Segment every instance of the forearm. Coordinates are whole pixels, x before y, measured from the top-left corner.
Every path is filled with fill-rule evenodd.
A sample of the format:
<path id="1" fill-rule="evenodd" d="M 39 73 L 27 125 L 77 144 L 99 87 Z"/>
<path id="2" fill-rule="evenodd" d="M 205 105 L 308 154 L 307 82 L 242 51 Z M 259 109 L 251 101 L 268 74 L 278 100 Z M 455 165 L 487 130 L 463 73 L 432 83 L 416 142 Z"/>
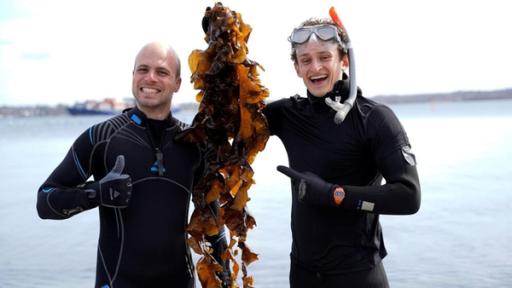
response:
<path id="1" fill-rule="evenodd" d="M 225 234 L 225 229 L 223 228 L 222 227 L 218 235 L 210 236 L 206 236 L 206 240 L 211 243 L 213 251 L 213 253 L 212 254 L 216 261 L 220 263 L 222 265 L 224 261 L 221 258 L 222 255 L 227 248 L 227 242 Z"/>
<path id="2" fill-rule="evenodd" d="M 206 239 L 211 243 L 213 251 L 212 255 L 215 259 L 222 267 L 222 272 L 217 273 L 217 277 L 218 276 L 222 282 L 222 287 L 230 287 L 231 279 L 230 267 L 230 263 L 229 259 L 223 259 L 223 255 L 226 250 L 228 246 L 224 227 L 222 227 L 218 235 L 211 236 L 207 236 Z"/>
<path id="3" fill-rule="evenodd" d="M 84 187 L 78 187 L 85 183 L 90 174 L 87 168 L 89 167 L 89 151 L 91 148 L 86 135 L 82 135 L 77 139 L 60 164 L 55 169 L 39 189 L 37 199 L 37 209 L 39 216 L 43 219 L 66 219 L 80 212 L 94 207 L 90 202 Z"/>
<path id="4" fill-rule="evenodd" d="M 341 205 L 342 209 L 359 210 L 378 214 L 401 215 L 407 215 L 416 213 L 419 209 L 420 205 L 420 190 L 408 186 L 401 183 L 394 183 L 380 186 L 343 186 L 346 193 L 346 195 Z"/>
<path id="5" fill-rule="evenodd" d="M 226 234 L 226 230 L 223 225 L 219 230 L 219 234 L 211 236 L 206 236 L 206 240 L 210 243 L 213 250 L 211 254 L 216 261 L 222 266 L 222 272 L 217 273 L 217 277 L 218 276 L 222 282 L 222 287 L 231 287 L 231 280 L 230 263 L 229 259 L 223 259 L 224 254 L 228 248 L 227 238 Z M 219 211 L 219 204 L 217 200 L 209 204 L 210 210 L 211 208 L 215 216 Z"/>
<path id="6" fill-rule="evenodd" d="M 380 214 L 405 215 L 416 213 L 420 209 L 421 197 L 420 184 L 416 167 L 404 161 L 401 151 L 399 150 L 392 153 L 386 157 L 380 166 L 387 184 L 376 186 L 360 186 L 342 185 L 346 193 L 343 202 L 341 206 L 350 209 L 365 211 Z"/>
<path id="7" fill-rule="evenodd" d="M 60 174 L 54 172 L 46 183 L 42 186 L 38 192 L 38 212 L 41 218 L 62 219 L 68 218 L 80 212 L 90 209 L 99 205 L 112 208 L 126 208 L 131 197 L 132 185 L 130 176 L 126 174 L 121 174 L 125 165 L 124 155 L 118 155 L 115 164 L 110 172 L 98 181 L 83 183 L 76 187 L 68 188 L 65 184 L 59 185 L 52 185 L 52 183 L 64 183 L 53 179 L 60 179 L 54 176 Z M 68 182 L 68 185 L 72 185 L 78 181 L 76 178 L 72 182 Z M 56 171 L 62 168 L 60 165 Z"/>
<path id="8" fill-rule="evenodd" d="M 223 262 L 221 258 L 222 255 L 227 248 L 226 230 L 224 226 L 220 227 L 219 232 L 217 235 L 210 236 L 206 236 L 206 240 L 211 244 L 213 251 L 212 255 L 214 256 L 215 260 L 221 264 L 221 266 Z M 209 209 L 211 209 L 214 215 L 218 215 L 219 211 L 219 204 L 217 200 L 209 204 Z"/>
<path id="9" fill-rule="evenodd" d="M 50 185 L 46 183 L 38 190 L 37 209 L 39 217 L 43 219 L 66 219 L 81 212 L 98 206 L 93 195 L 89 193 L 83 188 L 72 188 L 56 187 L 56 185 Z"/>

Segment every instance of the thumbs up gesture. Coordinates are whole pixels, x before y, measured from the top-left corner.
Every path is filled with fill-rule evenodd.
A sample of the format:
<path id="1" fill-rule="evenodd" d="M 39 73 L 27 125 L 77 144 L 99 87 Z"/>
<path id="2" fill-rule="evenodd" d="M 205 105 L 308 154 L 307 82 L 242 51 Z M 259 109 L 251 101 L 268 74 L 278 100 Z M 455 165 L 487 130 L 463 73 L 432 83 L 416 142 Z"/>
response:
<path id="1" fill-rule="evenodd" d="M 127 174 L 122 174 L 125 164 L 125 160 L 123 155 L 118 155 L 114 166 L 111 171 L 100 180 L 86 185 L 86 192 L 89 192 L 89 198 L 93 198 L 100 203 L 98 204 L 103 206 L 117 208 L 123 208 L 127 207 L 131 196 L 132 188 L 131 177 Z"/>

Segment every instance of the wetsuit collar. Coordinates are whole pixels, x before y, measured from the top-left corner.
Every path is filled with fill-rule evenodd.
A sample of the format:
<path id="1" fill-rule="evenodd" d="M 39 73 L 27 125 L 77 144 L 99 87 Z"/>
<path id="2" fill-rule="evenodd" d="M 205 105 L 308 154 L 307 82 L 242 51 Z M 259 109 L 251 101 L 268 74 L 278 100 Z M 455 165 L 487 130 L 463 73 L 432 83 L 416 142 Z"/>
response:
<path id="1" fill-rule="evenodd" d="M 135 107 L 126 109 L 123 112 L 127 113 L 128 117 L 136 124 L 143 127 L 147 127 L 148 120 L 151 120 L 139 109 L 138 109 L 136 105 Z M 171 112 L 170 112 L 165 120 L 167 124 L 166 128 L 172 127 L 172 126 L 176 125 L 176 121 Z"/>
<path id="2" fill-rule="evenodd" d="M 329 97 L 333 100 L 336 100 L 336 97 L 341 97 L 341 102 L 343 102 L 348 98 L 349 90 L 349 81 L 347 80 L 338 80 L 335 84 L 332 90 L 325 95 L 321 97 L 319 97 L 312 95 L 308 90 L 307 93 L 308 99 L 312 105 L 322 105 L 328 107 L 325 103 L 325 98 Z"/>

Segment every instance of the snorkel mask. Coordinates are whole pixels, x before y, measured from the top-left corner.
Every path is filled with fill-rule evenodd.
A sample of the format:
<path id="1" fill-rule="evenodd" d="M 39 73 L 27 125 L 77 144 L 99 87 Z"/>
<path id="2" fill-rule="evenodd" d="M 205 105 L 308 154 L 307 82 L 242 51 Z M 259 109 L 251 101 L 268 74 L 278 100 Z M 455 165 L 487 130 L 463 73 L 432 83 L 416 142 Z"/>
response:
<path id="1" fill-rule="evenodd" d="M 294 29 L 292 33 L 289 37 L 289 41 L 293 44 L 303 44 L 307 42 L 311 38 L 312 34 L 321 40 L 326 41 L 335 40 L 343 47 L 345 46 L 339 37 L 337 28 L 331 24 L 321 24 L 317 25 L 311 26 L 306 26 Z"/>
<path id="2" fill-rule="evenodd" d="M 307 26 L 294 29 L 288 40 L 294 45 L 299 45 L 307 42 L 312 36 L 323 41 L 327 41 L 334 40 L 340 44 L 343 49 L 347 52 L 349 63 L 349 96 L 343 104 L 338 96 L 335 101 L 327 97 L 325 101 L 327 105 L 336 111 L 334 122 L 337 124 L 341 124 L 354 104 L 357 94 L 356 73 L 354 55 L 351 43 L 346 30 L 336 12 L 333 6 L 329 11 L 330 16 L 335 25 L 329 24 L 323 24 L 312 26 Z M 346 34 L 346 44 L 340 38 L 337 27 L 338 27 Z"/>

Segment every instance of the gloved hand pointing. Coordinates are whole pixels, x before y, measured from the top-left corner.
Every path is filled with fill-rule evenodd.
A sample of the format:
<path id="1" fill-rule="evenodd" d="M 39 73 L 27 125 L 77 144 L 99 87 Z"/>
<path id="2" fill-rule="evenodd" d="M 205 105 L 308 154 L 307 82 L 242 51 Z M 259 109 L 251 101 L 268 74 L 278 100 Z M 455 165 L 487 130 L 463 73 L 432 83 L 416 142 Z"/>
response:
<path id="1" fill-rule="evenodd" d="M 301 173 L 285 166 L 277 166 L 278 171 L 299 182 L 298 185 L 298 198 L 301 202 L 324 206 L 339 206 L 345 197 L 345 193 L 342 187 L 325 181 L 316 175 L 310 172 Z"/>
<path id="2" fill-rule="evenodd" d="M 124 208 L 128 206 L 128 203 L 131 197 L 132 188 L 131 177 L 126 174 L 121 174 L 124 169 L 125 163 L 124 155 L 118 155 L 114 166 L 111 171 L 100 180 L 86 184 L 86 192 L 90 193 L 88 197 L 98 201 L 97 205 L 116 208 Z"/>

